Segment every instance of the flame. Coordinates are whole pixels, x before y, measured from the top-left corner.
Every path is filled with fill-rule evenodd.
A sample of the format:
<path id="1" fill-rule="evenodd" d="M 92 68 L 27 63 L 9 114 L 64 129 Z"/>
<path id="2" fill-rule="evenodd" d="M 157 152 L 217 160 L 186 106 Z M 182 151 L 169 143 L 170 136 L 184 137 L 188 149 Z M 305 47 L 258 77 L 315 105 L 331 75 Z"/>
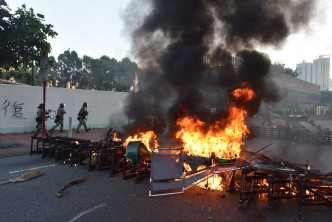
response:
<path id="1" fill-rule="evenodd" d="M 237 107 L 232 103 L 229 109 L 229 114 L 227 118 L 216 122 L 206 130 L 203 130 L 206 124 L 198 119 L 197 117 L 187 116 L 177 120 L 177 124 L 180 128 L 176 134 L 176 138 L 179 138 L 183 143 L 184 150 L 187 154 L 195 156 L 210 157 L 214 154 L 218 158 L 234 158 L 238 157 L 243 143 L 241 138 L 250 132 L 244 122 L 247 112 L 243 107 Z M 239 88 L 231 92 L 235 99 L 241 99 L 241 101 L 250 101 L 255 97 L 254 92 L 248 88 Z"/>
<path id="2" fill-rule="evenodd" d="M 192 171 L 192 170 L 189 164 L 185 162 L 183 164 L 184 170 L 184 174 L 189 173 Z"/>
<path id="3" fill-rule="evenodd" d="M 222 177 L 219 176 L 219 175 L 215 175 L 198 184 L 201 188 L 206 189 L 216 190 L 223 191 L 224 189 L 224 187 L 222 181 Z M 207 167 L 202 165 L 200 166 L 199 166 L 197 170 L 200 170 Z"/>
<path id="4" fill-rule="evenodd" d="M 152 151 L 152 147 L 159 147 L 159 146 L 156 134 L 152 131 L 146 131 L 148 132 L 143 132 L 135 135 L 133 136 L 129 136 L 124 143 L 124 146 L 127 147 L 129 142 L 137 141 L 141 141 L 147 148 L 150 152 Z"/>
<path id="5" fill-rule="evenodd" d="M 111 133 L 113 134 L 113 141 L 120 142 L 121 140 L 121 139 L 117 137 L 117 133 L 115 132 Z"/>
<path id="6" fill-rule="evenodd" d="M 235 98 L 245 97 L 244 98 L 244 100 L 247 101 L 251 101 L 255 96 L 254 91 L 249 88 L 248 88 L 247 84 L 244 83 L 243 86 L 247 88 L 239 88 L 233 91 L 232 94 Z"/>

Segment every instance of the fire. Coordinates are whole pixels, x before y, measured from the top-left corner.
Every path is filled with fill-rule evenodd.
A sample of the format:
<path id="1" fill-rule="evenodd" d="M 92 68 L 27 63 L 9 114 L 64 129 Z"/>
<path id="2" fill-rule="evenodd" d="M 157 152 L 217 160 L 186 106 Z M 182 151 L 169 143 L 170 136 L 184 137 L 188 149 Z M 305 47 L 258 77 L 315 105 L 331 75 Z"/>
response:
<path id="1" fill-rule="evenodd" d="M 178 120 L 177 125 L 181 128 L 176 134 L 176 138 L 180 138 L 183 143 L 183 147 L 186 153 L 194 156 L 211 157 L 213 153 L 218 158 L 233 158 L 238 157 L 241 150 L 240 148 L 243 144 L 242 137 L 250 132 L 244 122 L 247 113 L 243 107 L 237 107 L 232 103 L 229 110 L 229 116 L 225 119 L 218 121 L 206 131 L 203 130 L 205 123 L 199 120 L 197 117 L 187 116 Z M 241 100 L 250 101 L 255 97 L 254 92 L 248 88 L 240 88 L 233 91 L 232 95 L 236 98 L 241 98 Z"/>
<path id="2" fill-rule="evenodd" d="M 201 187 L 206 187 L 207 184 L 208 186 L 207 188 L 212 190 L 216 190 L 223 191 L 224 189 L 222 181 L 222 177 L 219 176 L 219 175 L 215 175 L 207 179 L 207 182 L 203 182 L 198 185 Z"/>
<path id="3" fill-rule="evenodd" d="M 255 95 L 253 91 L 254 90 L 252 90 L 248 88 L 239 88 L 235 90 L 232 93 L 233 96 L 237 98 L 239 98 L 243 96 L 243 98 L 244 96 L 246 101 L 249 101 L 253 99 Z M 246 87 L 247 87 L 246 84 L 242 84 Z"/>
<path id="4" fill-rule="evenodd" d="M 133 136 L 129 136 L 124 143 L 124 146 L 127 147 L 128 143 L 131 142 L 136 141 L 140 141 L 147 147 L 148 151 L 152 152 L 152 147 L 159 147 L 159 146 L 156 134 L 152 131 L 146 131 L 148 132 L 143 132 L 135 135 Z"/>
<path id="5" fill-rule="evenodd" d="M 215 190 L 223 191 L 224 189 L 222 181 L 222 177 L 221 177 L 218 175 L 213 175 L 213 176 L 202 182 L 198 184 L 201 188 Z M 199 166 L 197 170 L 200 170 L 206 167 L 202 165 L 203 166 Z"/>
<path id="6" fill-rule="evenodd" d="M 111 133 L 113 134 L 113 141 L 120 142 L 121 140 L 121 139 L 117 137 L 117 133 L 115 132 Z"/>
<path id="7" fill-rule="evenodd" d="M 184 169 L 184 174 L 190 173 L 192 170 L 189 164 L 185 162 L 184 163 L 183 165 Z"/>

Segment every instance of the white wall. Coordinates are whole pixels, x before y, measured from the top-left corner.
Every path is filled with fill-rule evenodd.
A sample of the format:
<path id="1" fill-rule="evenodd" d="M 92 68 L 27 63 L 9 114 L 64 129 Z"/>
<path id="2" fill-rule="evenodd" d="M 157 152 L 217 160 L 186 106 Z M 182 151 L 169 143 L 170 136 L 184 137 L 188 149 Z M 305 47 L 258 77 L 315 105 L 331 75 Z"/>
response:
<path id="1" fill-rule="evenodd" d="M 89 113 L 87 123 L 88 127 L 97 128 L 105 128 L 110 126 L 115 127 L 119 127 L 126 123 L 127 119 L 123 112 L 123 103 L 128 94 L 129 93 L 104 91 L 96 91 L 75 89 L 55 88 L 46 88 L 46 108 L 48 109 L 57 110 L 60 103 L 65 103 L 66 105 L 65 109 L 67 113 L 65 114 L 64 129 L 68 129 L 69 117 L 72 117 L 73 124 L 73 128 L 76 128 L 78 124 L 77 115 L 84 102 L 88 102 L 88 109 Z M 43 102 L 43 87 L 20 85 L 14 85 L 0 84 L 0 133 L 18 133 L 35 131 L 36 124 L 35 120 L 39 104 Z M 50 129 L 54 124 L 54 120 L 47 119 L 46 124 L 46 130 Z M 51 112 L 51 116 L 55 117 L 55 112 Z"/>

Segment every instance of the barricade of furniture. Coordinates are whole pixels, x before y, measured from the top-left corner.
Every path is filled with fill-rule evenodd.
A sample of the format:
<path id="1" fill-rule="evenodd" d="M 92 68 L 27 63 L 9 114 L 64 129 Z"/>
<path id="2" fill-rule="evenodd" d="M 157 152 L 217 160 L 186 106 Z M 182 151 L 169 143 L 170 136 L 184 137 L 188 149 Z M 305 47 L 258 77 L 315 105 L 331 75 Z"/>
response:
<path id="1" fill-rule="evenodd" d="M 91 140 L 75 139 L 71 142 L 69 157 L 70 165 L 73 166 L 79 165 L 82 164 L 85 159 L 89 158 L 90 152 L 90 151 L 92 148 L 92 142 Z"/>
<path id="2" fill-rule="evenodd" d="M 110 176 L 113 177 L 116 173 L 123 172 L 125 169 L 126 163 L 126 159 L 125 155 L 126 153 L 126 149 L 124 146 L 120 145 L 116 145 L 111 148 L 111 155 L 110 172 Z"/>
<path id="3" fill-rule="evenodd" d="M 140 141 L 135 141 L 129 143 L 126 150 L 126 159 L 124 168 L 123 173 L 123 179 L 127 179 L 132 177 L 136 177 L 135 182 L 136 183 L 137 183 L 142 179 L 149 176 L 150 171 L 151 167 L 151 153 L 149 153 L 146 146 Z"/>
<path id="4" fill-rule="evenodd" d="M 110 168 L 111 163 L 112 147 L 109 143 L 99 142 L 95 142 L 93 145 L 91 151 L 90 149 L 89 162 L 89 167 L 90 169 L 93 167 L 91 163 L 94 158 L 95 160 L 94 169 L 97 170 L 105 170 Z"/>
<path id="5" fill-rule="evenodd" d="M 58 141 L 62 139 L 60 138 L 64 138 L 65 137 L 57 136 L 55 137 L 46 137 L 44 141 L 43 140 L 42 153 L 42 158 L 45 158 L 46 156 L 50 157 L 54 157 L 55 155 L 55 150 L 57 146 Z"/>
<path id="6" fill-rule="evenodd" d="M 31 140 L 30 155 L 35 154 L 33 153 L 40 154 L 42 153 L 43 145 L 44 147 L 44 142 L 48 140 L 47 137 L 41 137 L 35 136 L 31 136 Z M 34 143 L 36 143 L 36 147 L 34 150 Z"/>

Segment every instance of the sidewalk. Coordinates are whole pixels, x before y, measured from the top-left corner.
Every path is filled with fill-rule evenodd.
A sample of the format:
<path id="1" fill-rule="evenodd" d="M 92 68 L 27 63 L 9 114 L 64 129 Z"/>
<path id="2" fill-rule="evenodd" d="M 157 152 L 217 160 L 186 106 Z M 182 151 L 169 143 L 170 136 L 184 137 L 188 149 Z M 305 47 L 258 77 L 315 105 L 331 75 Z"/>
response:
<path id="1" fill-rule="evenodd" d="M 21 155 L 30 154 L 31 138 L 31 136 L 35 133 L 15 133 L 13 134 L 0 134 L 0 143 L 3 144 L 10 144 L 17 143 L 21 144 L 17 147 L 0 148 L 0 157 L 6 157 L 10 156 Z M 72 138 L 86 139 L 94 141 L 98 141 L 103 139 L 104 137 L 104 133 L 108 130 L 106 129 L 92 129 L 88 132 L 83 131 L 85 130 L 81 130 L 81 133 L 76 133 L 74 129 L 72 132 Z M 60 132 L 57 131 L 52 134 L 52 136 L 59 136 Z M 68 136 L 68 131 L 64 131 L 64 133 L 62 133 L 62 136 Z M 41 136 L 41 134 L 38 135 Z"/>

